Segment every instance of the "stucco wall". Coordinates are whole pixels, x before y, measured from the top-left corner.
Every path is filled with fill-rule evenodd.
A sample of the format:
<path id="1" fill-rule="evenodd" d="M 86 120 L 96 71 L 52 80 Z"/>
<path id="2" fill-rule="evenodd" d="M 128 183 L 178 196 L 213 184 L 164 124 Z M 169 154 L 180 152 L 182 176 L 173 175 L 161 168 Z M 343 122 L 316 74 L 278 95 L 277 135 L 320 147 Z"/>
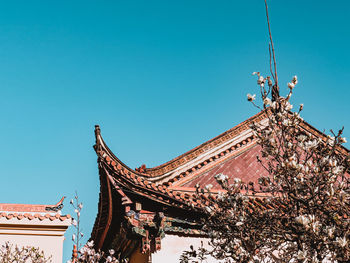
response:
<path id="1" fill-rule="evenodd" d="M 67 228 L 70 224 L 70 222 L 57 220 L 50 221 L 49 219 L 41 220 L 37 219 L 31 220 L 25 219 L 19 220 L 14 218 L 9 220 L 2 218 L 0 220 L 0 244 L 4 244 L 6 241 L 19 246 L 29 246 L 38 247 L 45 252 L 45 257 L 52 256 L 52 263 L 62 263 L 62 257 L 64 236 L 63 236 Z"/>
<path id="2" fill-rule="evenodd" d="M 184 250 L 189 250 L 191 244 L 195 248 L 201 247 L 201 241 L 204 241 L 204 246 L 208 247 L 207 242 L 209 241 L 206 239 L 200 238 L 180 237 L 172 235 L 166 235 L 162 240 L 162 246 L 161 250 L 153 254 L 152 255 L 152 263 L 178 263 L 181 255 Z M 210 257 L 206 262 L 211 263 L 218 262 Z"/>
<path id="3" fill-rule="evenodd" d="M 7 241 L 20 247 L 25 246 L 29 246 L 38 247 L 45 252 L 45 257 L 52 256 L 52 262 L 56 263 L 62 263 L 62 257 L 63 243 L 64 237 L 60 236 L 51 237 L 43 236 L 38 236 L 16 235 L 0 235 L 0 244 L 4 244 Z"/>

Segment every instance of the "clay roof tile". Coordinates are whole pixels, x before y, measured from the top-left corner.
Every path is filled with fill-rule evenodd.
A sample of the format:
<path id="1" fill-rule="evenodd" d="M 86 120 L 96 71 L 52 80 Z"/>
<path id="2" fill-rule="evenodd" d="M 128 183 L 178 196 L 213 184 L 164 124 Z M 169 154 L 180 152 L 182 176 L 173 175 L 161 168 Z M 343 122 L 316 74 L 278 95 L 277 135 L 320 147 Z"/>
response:
<path id="1" fill-rule="evenodd" d="M 23 219 L 25 216 L 23 214 L 19 214 L 17 217 L 19 220 Z"/>
<path id="2" fill-rule="evenodd" d="M 58 218 L 62 221 L 64 221 L 66 218 L 67 220 L 66 216 L 61 216 Z"/>

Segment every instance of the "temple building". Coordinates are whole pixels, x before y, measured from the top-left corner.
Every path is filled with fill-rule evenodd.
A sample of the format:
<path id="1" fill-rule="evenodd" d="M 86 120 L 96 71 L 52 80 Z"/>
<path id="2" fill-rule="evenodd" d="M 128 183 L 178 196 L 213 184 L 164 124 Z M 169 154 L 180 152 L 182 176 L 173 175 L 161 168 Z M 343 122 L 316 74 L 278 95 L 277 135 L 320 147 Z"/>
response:
<path id="1" fill-rule="evenodd" d="M 260 151 L 260 147 L 257 143 L 250 126 L 251 123 L 264 123 L 267 117 L 265 112 L 261 112 L 229 130 L 191 150 L 157 167 L 148 168 L 143 165 L 136 169 L 132 169 L 117 158 L 103 140 L 99 126 L 95 126 L 96 143 L 94 147 L 98 157 L 98 163 L 100 182 L 100 190 L 98 212 L 91 236 L 98 249 L 106 250 L 112 248 L 130 258 L 130 263 L 137 262 L 178 262 L 182 251 L 188 249 L 191 244 L 198 245 L 201 238 L 206 238 L 198 223 L 203 215 L 202 209 L 206 204 L 197 199 L 195 195 L 195 187 L 197 183 L 203 187 L 208 184 L 213 184 L 212 192 L 219 191 L 220 187 L 213 176 L 222 173 L 231 178 L 236 177 L 241 178 L 243 182 L 257 182 L 258 178 L 266 172 L 258 162 L 256 157 Z M 301 122 L 301 129 L 320 137 L 326 136 L 305 122 Z M 263 207 L 263 198 L 251 198 L 252 206 Z"/>
<path id="2" fill-rule="evenodd" d="M 67 229 L 71 224 L 71 219 L 70 215 L 62 215 L 60 210 L 63 206 L 63 197 L 57 204 L 53 205 L 14 204 L 0 204 L 0 244 L 3 245 L 7 242 L 15 246 L 16 245 L 20 248 L 27 246 L 39 248 L 39 250 L 44 252 L 45 257 L 51 259 L 53 263 L 62 263 L 62 259 L 64 235 Z"/>

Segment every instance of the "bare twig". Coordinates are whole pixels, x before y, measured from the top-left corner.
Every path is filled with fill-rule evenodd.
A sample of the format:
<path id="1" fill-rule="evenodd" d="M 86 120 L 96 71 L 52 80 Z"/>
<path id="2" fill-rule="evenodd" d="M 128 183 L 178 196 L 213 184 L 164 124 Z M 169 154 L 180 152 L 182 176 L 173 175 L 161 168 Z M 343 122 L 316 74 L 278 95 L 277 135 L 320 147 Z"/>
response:
<path id="1" fill-rule="evenodd" d="M 272 66 L 272 56 L 271 49 L 271 45 L 269 42 L 269 58 L 270 72 L 274 80 L 275 83 L 276 81 L 273 71 Z"/>
<path id="2" fill-rule="evenodd" d="M 271 45 L 272 55 L 274 63 L 274 74 L 272 74 L 273 77 L 275 82 L 274 85 L 272 95 L 273 95 L 272 99 L 275 99 L 279 97 L 279 91 L 278 80 L 277 69 L 275 53 L 271 30 L 269 19 L 268 9 L 267 0 L 265 0 L 266 15 L 268 27 L 269 33 L 270 43 Z M 271 55 L 270 45 L 269 46 L 269 50 Z M 272 56 L 270 55 L 270 57 Z M 272 69 L 271 70 L 272 72 Z"/>

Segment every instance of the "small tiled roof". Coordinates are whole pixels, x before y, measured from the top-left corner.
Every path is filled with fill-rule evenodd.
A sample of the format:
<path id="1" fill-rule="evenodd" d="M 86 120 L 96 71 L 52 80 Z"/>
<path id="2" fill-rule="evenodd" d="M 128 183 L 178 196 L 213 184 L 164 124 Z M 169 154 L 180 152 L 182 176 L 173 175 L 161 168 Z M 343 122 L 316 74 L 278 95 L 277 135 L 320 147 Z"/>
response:
<path id="1" fill-rule="evenodd" d="M 69 215 L 61 215 L 58 213 L 44 213 L 46 214 L 38 213 L 11 213 L 1 212 L 0 214 L 0 218 L 5 218 L 9 220 L 14 219 L 23 220 L 21 219 L 26 219 L 30 220 L 37 219 L 41 221 L 47 219 L 51 221 L 58 220 L 63 221 L 71 219 L 71 216 Z"/>
<path id="2" fill-rule="evenodd" d="M 53 205 L 28 204 L 20 204 L 0 203 L 0 218 L 5 218 L 9 220 L 15 218 L 19 220 L 26 219 L 30 220 L 37 219 L 41 221 L 47 219 L 51 221 L 56 220 L 64 221 L 72 218 L 70 215 L 61 215 L 60 211 L 63 206 L 64 197 L 63 196 L 57 204 Z"/>

